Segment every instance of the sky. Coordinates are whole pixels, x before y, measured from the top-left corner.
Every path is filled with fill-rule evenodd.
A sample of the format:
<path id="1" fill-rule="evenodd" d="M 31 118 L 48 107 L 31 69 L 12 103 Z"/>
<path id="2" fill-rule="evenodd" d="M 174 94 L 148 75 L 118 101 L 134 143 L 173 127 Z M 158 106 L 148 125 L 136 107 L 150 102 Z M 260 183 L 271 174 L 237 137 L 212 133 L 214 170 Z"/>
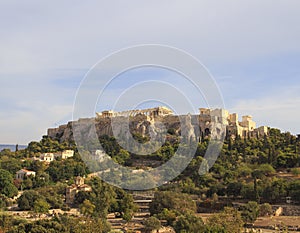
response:
<path id="1" fill-rule="evenodd" d="M 0 144 L 26 144 L 33 140 L 38 140 L 47 133 L 47 128 L 55 127 L 72 120 L 73 106 L 77 91 L 88 70 L 100 60 L 123 48 L 143 44 L 160 44 L 181 49 L 198 59 L 209 71 L 216 82 L 223 97 L 225 107 L 229 110 L 244 115 L 250 114 L 258 124 L 279 128 L 283 131 L 289 131 L 295 134 L 300 132 L 300 112 L 300 0 L 246 0 L 242 1 L 232 0 L 196 0 L 184 1 L 172 0 L 158 1 L 118 0 L 104 1 L 98 0 L 80 1 L 76 0 L 68 1 L 28 1 L 0 0 Z M 115 96 L 138 81 L 159 80 L 170 83 L 189 98 L 194 106 L 201 107 L 206 104 L 191 88 L 180 79 L 180 75 L 168 70 L 147 67 L 126 72 L 119 76 L 119 80 L 111 84 L 105 95 L 105 99 L 96 106 L 99 111 L 113 107 Z M 136 103 L 135 108 L 148 105 Z M 170 93 L 166 91 L 166 95 L 172 95 L 170 88 Z M 161 92 L 157 89 L 152 93 Z"/>

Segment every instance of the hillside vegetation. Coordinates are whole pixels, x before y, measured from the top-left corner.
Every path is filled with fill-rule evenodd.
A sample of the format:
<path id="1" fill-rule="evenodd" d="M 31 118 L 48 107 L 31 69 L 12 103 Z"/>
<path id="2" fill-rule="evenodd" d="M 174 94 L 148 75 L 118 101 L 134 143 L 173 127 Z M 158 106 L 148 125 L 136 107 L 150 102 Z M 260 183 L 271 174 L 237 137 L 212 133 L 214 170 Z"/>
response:
<path id="1" fill-rule="evenodd" d="M 209 142 L 209 137 L 202 138 L 198 145 L 197 151 L 192 161 L 182 174 L 174 180 L 155 190 L 154 198 L 150 206 L 151 217 L 145 223 L 145 231 L 151 230 L 159 222 L 173 227 L 176 232 L 240 232 L 244 224 L 254 222 L 258 216 L 273 214 L 271 204 L 283 204 L 289 196 L 294 204 L 300 204 L 300 168 L 300 144 L 297 137 L 287 132 L 283 133 L 276 129 L 269 129 L 269 135 L 262 138 L 250 138 L 242 139 L 238 137 L 234 140 L 227 136 L 220 155 L 210 172 L 204 175 L 199 175 L 198 170 L 201 163 L 206 162 L 203 158 Z M 13 152 L 5 149 L 0 152 L 0 205 L 4 212 L 0 215 L 1 232 L 109 232 L 110 227 L 106 220 L 107 213 L 113 213 L 129 222 L 137 208 L 130 193 L 105 183 L 97 177 L 88 178 L 86 183 L 92 187 L 92 193 L 79 192 L 76 196 L 74 204 L 70 207 L 64 202 L 66 186 L 74 183 L 75 176 L 88 176 L 91 172 L 81 158 L 73 141 L 66 141 L 62 143 L 45 135 L 40 142 L 30 142 L 27 148 Z M 178 146 L 178 136 L 174 134 L 174 130 L 168 129 L 168 141 L 157 151 L 151 155 L 143 156 L 130 153 L 121 148 L 113 137 L 103 135 L 99 138 L 104 149 L 115 161 L 123 165 L 138 168 L 147 168 L 160 165 L 173 156 Z M 37 214 L 48 213 L 49 209 L 68 209 L 73 206 L 81 211 L 81 217 L 61 216 L 56 216 L 36 221 L 29 221 L 11 216 L 4 210 L 16 203 L 21 210 L 29 211 Z M 72 148 L 75 152 L 74 157 L 63 160 L 58 159 L 48 164 L 32 159 L 46 152 L 57 152 Z M 36 177 L 28 177 L 22 181 L 14 179 L 16 172 L 22 168 L 26 168 L 36 172 Z M 210 210 L 217 213 L 212 216 L 204 223 L 196 213 Z M 134 138 L 142 143 L 149 139 L 134 132 Z M 22 191 L 17 201 L 10 199 Z M 236 207 L 233 202 L 245 203 Z"/>

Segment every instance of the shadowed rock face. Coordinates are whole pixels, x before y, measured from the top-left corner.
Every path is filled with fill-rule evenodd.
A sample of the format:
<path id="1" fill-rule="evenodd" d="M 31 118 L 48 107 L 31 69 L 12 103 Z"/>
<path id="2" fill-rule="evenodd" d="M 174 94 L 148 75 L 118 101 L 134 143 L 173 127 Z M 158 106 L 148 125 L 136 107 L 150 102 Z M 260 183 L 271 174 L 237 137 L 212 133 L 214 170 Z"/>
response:
<path id="1" fill-rule="evenodd" d="M 110 136 L 114 136 L 111 124 L 112 124 L 112 118 L 90 118 L 88 119 L 81 119 L 77 121 L 71 122 L 65 125 L 62 125 L 57 128 L 53 128 L 49 129 L 47 135 L 53 139 L 57 139 L 61 142 L 67 142 L 73 140 L 73 124 L 80 124 L 81 130 L 81 136 L 84 137 L 89 138 L 89 135 L 91 135 L 91 131 L 94 125 L 98 136 L 103 136 L 105 135 Z M 162 116 L 155 118 L 155 120 L 143 115 L 137 115 L 129 118 L 129 129 L 131 134 L 138 134 L 145 137 L 155 136 L 155 132 L 159 130 L 156 128 L 157 123 L 162 123 L 166 130 L 170 130 L 173 134 L 179 136 L 181 131 L 179 117 L 170 115 L 168 116 Z M 121 132 L 123 128 L 123 124 L 126 122 L 124 117 L 119 117 L 120 123 L 117 123 L 118 119 L 114 118 L 114 132 Z"/>

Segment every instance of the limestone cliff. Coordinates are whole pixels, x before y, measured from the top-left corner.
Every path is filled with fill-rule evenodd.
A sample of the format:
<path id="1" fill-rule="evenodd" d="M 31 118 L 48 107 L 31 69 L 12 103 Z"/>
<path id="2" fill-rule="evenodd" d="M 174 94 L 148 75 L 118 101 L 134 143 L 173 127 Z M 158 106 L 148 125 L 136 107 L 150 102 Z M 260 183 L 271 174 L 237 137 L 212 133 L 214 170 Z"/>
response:
<path id="1" fill-rule="evenodd" d="M 253 121 L 251 116 L 243 116 L 242 121 L 238 121 L 238 117 L 237 113 L 231 114 L 226 110 L 222 109 L 213 109 L 215 110 L 200 108 L 200 115 L 193 115 L 191 124 L 187 124 L 182 130 L 181 125 L 187 118 L 191 119 L 190 115 L 181 116 L 173 115 L 163 107 L 151 109 L 141 110 L 138 111 L 134 110 L 120 113 L 111 111 L 104 111 L 95 118 L 86 118 L 57 127 L 59 128 L 48 129 L 48 136 L 57 139 L 61 142 L 69 141 L 73 141 L 73 133 L 72 126 L 80 124 L 80 137 L 89 138 L 93 135 L 93 128 L 95 128 L 97 135 L 101 136 L 105 135 L 110 136 L 115 136 L 121 134 L 126 137 L 130 134 L 137 134 L 144 137 L 147 136 L 151 138 L 156 137 L 168 131 L 171 134 L 179 136 L 181 132 L 188 137 L 192 137 L 194 131 L 193 127 L 198 127 L 196 131 L 198 132 L 200 127 L 199 136 L 203 137 L 210 136 L 215 139 L 223 139 L 226 131 L 227 136 L 234 138 L 238 135 L 242 138 L 261 137 L 268 135 L 268 128 L 264 126 L 256 128 L 256 123 Z"/>
<path id="2" fill-rule="evenodd" d="M 89 138 L 92 129 L 91 124 L 95 125 L 96 131 L 98 136 L 103 136 L 105 135 L 110 136 L 114 136 L 113 131 L 112 125 L 112 121 L 116 121 L 115 119 L 109 118 L 87 118 L 83 119 L 80 119 L 77 121 L 67 123 L 69 124 L 59 126 L 58 128 L 52 128 L 48 129 L 47 135 L 53 139 L 57 139 L 61 142 L 67 142 L 73 140 L 73 132 L 72 128 L 73 124 L 80 123 L 83 129 L 82 132 L 83 136 Z M 158 117 L 154 120 L 146 116 L 139 115 L 134 117 L 130 117 L 129 124 L 129 130 L 131 134 L 138 134 L 144 137 L 147 136 L 154 136 L 150 134 L 156 130 L 156 132 L 158 127 L 154 130 L 155 125 L 159 124 L 163 124 L 163 128 L 173 134 L 180 135 L 180 124 L 179 117 L 171 115 Z M 114 132 L 121 132 L 124 127 L 122 127 L 123 122 L 120 124 L 114 122 Z"/>

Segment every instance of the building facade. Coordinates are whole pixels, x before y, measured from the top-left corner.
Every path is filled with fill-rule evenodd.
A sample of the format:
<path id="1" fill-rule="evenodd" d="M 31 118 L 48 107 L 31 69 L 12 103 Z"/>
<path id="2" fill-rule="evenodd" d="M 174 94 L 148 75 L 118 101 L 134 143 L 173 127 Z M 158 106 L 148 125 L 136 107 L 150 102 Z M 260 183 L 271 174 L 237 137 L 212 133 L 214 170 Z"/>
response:
<path id="1" fill-rule="evenodd" d="M 65 150 L 61 152 L 60 155 L 62 159 L 65 159 L 70 158 L 74 156 L 74 151 L 72 150 Z"/>
<path id="2" fill-rule="evenodd" d="M 36 176 L 36 172 L 25 169 L 22 169 L 16 172 L 16 179 L 22 180 L 26 177 L 31 176 L 35 177 Z"/>
<path id="3" fill-rule="evenodd" d="M 111 110 L 99 112 L 95 113 L 98 118 L 109 118 L 121 116 L 129 117 L 133 117 L 139 115 L 139 114 L 142 115 L 150 117 L 157 117 L 162 116 L 173 115 L 173 111 L 172 110 L 168 108 L 163 106 L 158 106 L 160 107 L 146 109 L 138 110 L 131 110 L 127 111 L 117 112 Z"/>
<path id="4" fill-rule="evenodd" d="M 74 151 L 72 150 L 65 150 L 61 152 L 49 153 L 50 152 L 46 153 L 42 153 L 39 158 L 39 160 L 46 163 L 50 163 L 56 159 L 59 158 L 63 159 L 62 160 L 73 157 L 74 155 Z"/>
<path id="5" fill-rule="evenodd" d="M 75 184 L 72 185 L 67 187 L 66 190 L 66 204 L 73 204 L 76 194 L 81 191 L 86 192 L 91 192 L 92 190 L 92 188 L 88 185 L 84 183 L 84 178 L 79 176 L 75 178 Z"/>
<path id="6" fill-rule="evenodd" d="M 40 161 L 44 162 L 49 163 L 53 161 L 54 161 L 55 157 L 54 153 L 43 153 L 42 155 L 41 153 L 40 160 Z"/>
<path id="7" fill-rule="evenodd" d="M 199 119 L 201 131 L 202 135 L 207 136 L 210 134 L 215 122 L 217 122 L 225 126 L 226 126 L 226 134 L 234 138 L 237 136 L 244 138 L 260 137 L 268 134 L 268 127 L 262 126 L 257 128 L 256 123 L 252 118 L 252 116 L 248 115 L 242 116 L 242 120 L 239 122 L 239 117 L 237 113 L 229 113 L 229 111 L 224 109 L 216 109 L 200 108 L 199 110 L 200 112 Z"/>

